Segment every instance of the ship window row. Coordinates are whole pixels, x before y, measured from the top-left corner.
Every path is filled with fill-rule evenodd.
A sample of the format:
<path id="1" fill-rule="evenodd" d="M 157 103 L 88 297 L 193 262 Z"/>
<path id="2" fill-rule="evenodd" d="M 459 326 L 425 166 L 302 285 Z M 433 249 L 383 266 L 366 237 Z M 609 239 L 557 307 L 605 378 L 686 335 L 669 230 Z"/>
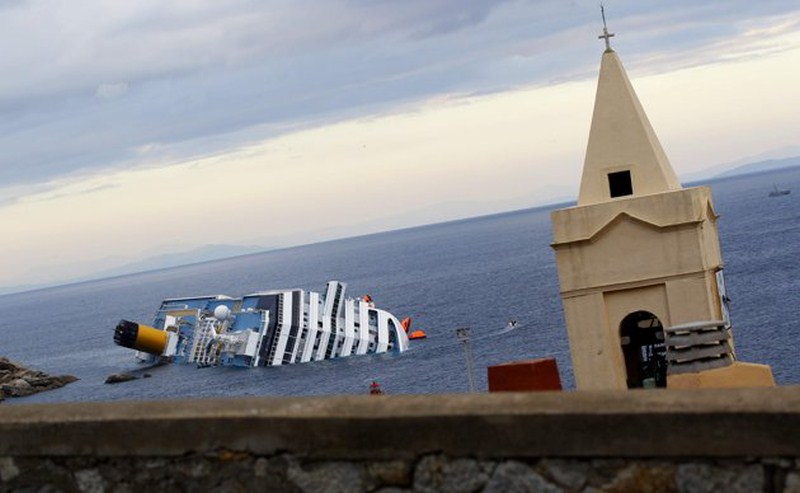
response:
<path id="1" fill-rule="evenodd" d="M 276 316 L 278 321 L 283 321 L 283 308 L 284 304 L 283 299 L 284 295 L 280 294 L 282 295 L 277 296 L 276 309 Z M 272 362 L 276 352 L 279 339 L 279 333 L 276 333 L 273 339 L 268 356 L 268 361 Z M 277 323 L 274 331 L 280 331 L 282 323 Z"/>

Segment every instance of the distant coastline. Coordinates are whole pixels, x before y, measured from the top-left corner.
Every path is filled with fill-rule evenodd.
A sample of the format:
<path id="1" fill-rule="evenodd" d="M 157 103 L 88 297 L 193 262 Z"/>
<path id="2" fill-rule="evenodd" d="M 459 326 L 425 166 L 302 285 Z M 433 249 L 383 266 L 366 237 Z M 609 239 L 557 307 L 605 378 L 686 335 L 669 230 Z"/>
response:
<path id="1" fill-rule="evenodd" d="M 453 223 L 544 209 L 553 209 L 575 205 L 574 200 L 558 200 L 548 203 L 522 208 L 427 223 L 335 238 L 292 244 L 278 247 L 229 245 L 205 245 L 188 251 L 154 256 L 132 262 L 110 269 L 106 269 L 78 278 L 52 283 L 0 287 L 0 296 L 4 296 L 95 281 L 195 265 L 222 260 L 226 260 L 291 248 L 383 234 L 392 232 L 431 227 L 442 224 Z M 692 178 L 681 182 L 685 186 L 694 186 L 789 170 L 800 166 L 800 156 L 790 158 L 766 160 L 737 166 L 705 178 Z"/>
<path id="2" fill-rule="evenodd" d="M 769 171 L 776 171 L 800 166 L 800 155 L 794 157 L 779 159 L 771 159 L 742 165 L 716 175 L 718 178 L 736 176 L 759 173 Z"/>

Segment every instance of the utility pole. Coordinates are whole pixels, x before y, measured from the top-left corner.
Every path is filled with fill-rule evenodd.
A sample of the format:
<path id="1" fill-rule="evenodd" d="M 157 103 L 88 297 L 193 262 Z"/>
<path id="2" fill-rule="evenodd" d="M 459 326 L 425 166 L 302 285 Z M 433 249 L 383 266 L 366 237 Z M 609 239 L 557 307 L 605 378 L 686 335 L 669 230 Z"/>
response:
<path id="1" fill-rule="evenodd" d="M 473 359 L 471 344 L 471 328 L 460 328 L 456 330 L 456 335 L 460 342 L 462 342 L 464 347 L 465 353 L 469 390 L 470 394 L 476 392 L 474 376 Z"/>

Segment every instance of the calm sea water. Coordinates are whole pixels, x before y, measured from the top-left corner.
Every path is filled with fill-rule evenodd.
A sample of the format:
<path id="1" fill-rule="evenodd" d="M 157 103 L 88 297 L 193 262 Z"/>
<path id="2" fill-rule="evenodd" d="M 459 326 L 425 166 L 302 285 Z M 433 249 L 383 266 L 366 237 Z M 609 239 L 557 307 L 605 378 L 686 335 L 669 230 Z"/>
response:
<path id="1" fill-rule="evenodd" d="M 72 374 L 82 379 L 64 388 L 21 399 L 16 402 L 74 401 L 256 395 L 300 395 L 366 393 L 370 382 L 377 379 L 388 394 L 462 392 L 468 390 L 463 347 L 455 338 L 455 328 L 471 327 L 478 390 L 486 390 L 486 366 L 514 360 L 550 356 L 556 357 L 565 386 L 574 386 L 554 262 L 548 209 L 534 209 L 305 246 L 202 264 L 0 297 L 0 354 L 53 374 Z M 369 293 L 380 306 L 400 317 L 414 316 L 415 327 L 428 331 L 428 340 L 413 341 L 411 350 L 401 355 L 374 355 L 283 367 L 251 369 L 197 368 L 187 365 L 170 365 L 146 370 L 153 377 L 116 385 L 103 384 L 107 375 L 122 371 L 145 372 L 133 359 L 133 352 L 113 345 L 112 329 L 120 317 L 149 323 L 162 298 L 203 294 L 238 295 L 263 289 L 296 287 L 320 291 L 329 278 L 347 282 L 350 297 Z M 796 337 L 800 320 L 800 168 L 711 182 L 717 211 L 722 215 L 719 225 L 738 356 L 743 360 L 771 364 L 779 384 L 800 384 Z M 767 195 L 774 183 L 794 189 L 791 195 L 769 199 Z M 519 321 L 518 329 L 496 336 L 511 318 Z"/>

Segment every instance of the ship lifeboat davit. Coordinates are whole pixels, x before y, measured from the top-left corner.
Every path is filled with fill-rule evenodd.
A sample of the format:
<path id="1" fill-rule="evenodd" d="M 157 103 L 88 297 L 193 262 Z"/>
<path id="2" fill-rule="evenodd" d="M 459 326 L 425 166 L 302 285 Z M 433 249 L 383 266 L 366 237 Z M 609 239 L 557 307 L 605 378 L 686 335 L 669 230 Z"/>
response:
<path id="1" fill-rule="evenodd" d="M 426 338 L 427 334 L 422 330 L 418 329 L 410 332 L 412 321 L 412 317 L 405 317 L 401 322 L 402 327 L 408 335 L 409 340 L 422 339 Z"/>

